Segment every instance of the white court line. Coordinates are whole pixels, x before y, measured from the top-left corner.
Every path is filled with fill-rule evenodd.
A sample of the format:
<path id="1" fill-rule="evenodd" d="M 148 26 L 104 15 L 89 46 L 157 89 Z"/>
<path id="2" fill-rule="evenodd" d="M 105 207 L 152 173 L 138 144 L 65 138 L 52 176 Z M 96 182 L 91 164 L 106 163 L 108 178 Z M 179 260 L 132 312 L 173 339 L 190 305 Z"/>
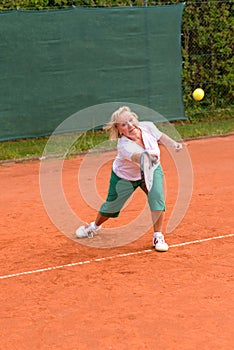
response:
<path id="1" fill-rule="evenodd" d="M 125 253 L 115 255 L 101 258 L 97 258 L 79 262 L 61 265 L 50 267 L 34 270 L 22 272 L 0 276 L 0 279 L 5 279 L 27 275 L 44 272 L 60 269 L 68 267 L 72 267 L 80 265 L 89 264 L 95 262 L 105 261 L 123 257 L 127 257 L 135 255 L 146 254 L 154 251 L 153 247 L 152 249 L 145 250 L 141 251 Z M 227 235 L 217 236 L 203 239 L 197 240 L 171 245 L 169 246 L 170 250 L 171 248 L 182 247 L 182 246 L 196 244 L 214 240 L 232 237 L 234 236 L 234 234 L 229 234 Z"/>

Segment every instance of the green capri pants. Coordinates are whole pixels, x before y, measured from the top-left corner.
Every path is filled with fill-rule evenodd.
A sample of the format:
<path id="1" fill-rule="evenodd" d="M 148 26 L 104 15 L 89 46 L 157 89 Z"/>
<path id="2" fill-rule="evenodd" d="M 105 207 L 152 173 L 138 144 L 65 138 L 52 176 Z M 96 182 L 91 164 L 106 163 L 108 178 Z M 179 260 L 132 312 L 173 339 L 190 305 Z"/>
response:
<path id="1" fill-rule="evenodd" d="M 163 172 L 160 164 L 154 171 L 153 185 L 149 193 L 145 190 L 143 185 L 142 180 L 133 181 L 125 180 L 119 177 L 112 171 L 109 185 L 108 194 L 106 200 L 102 205 L 99 211 L 102 216 L 107 217 L 118 217 L 120 212 L 123 207 L 125 203 L 137 188 L 140 187 L 147 195 L 149 204 L 151 211 L 159 210 L 160 211 L 165 211 L 165 203 L 163 189 Z"/>

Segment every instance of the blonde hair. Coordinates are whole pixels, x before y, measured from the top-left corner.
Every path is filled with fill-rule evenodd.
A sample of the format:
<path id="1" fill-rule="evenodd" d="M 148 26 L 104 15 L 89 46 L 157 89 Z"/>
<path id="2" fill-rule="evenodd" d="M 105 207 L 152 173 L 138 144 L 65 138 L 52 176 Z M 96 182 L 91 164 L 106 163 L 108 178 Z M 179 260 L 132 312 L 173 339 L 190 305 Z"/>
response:
<path id="1" fill-rule="evenodd" d="M 130 108 L 127 106 L 123 106 L 118 109 L 112 114 L 109 122 L 104 126 L 104 130 L 109 132 L 111 141 L 112 140 L 115 140 L 121 136 L 116 125 L 120 116 L 123 112 L 125 112 L 136 119 L 136 122 L 138 122 L 138 117 L 136 113 L 132 112 Z"/>

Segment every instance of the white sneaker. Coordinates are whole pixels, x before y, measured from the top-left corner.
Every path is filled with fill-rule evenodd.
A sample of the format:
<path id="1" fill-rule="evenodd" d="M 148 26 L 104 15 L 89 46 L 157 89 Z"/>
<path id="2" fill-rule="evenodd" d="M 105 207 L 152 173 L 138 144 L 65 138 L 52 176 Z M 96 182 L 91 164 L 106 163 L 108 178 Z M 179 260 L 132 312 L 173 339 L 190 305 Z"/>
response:
<path id="1" fill-rule="evenodd" d="M 161 232 L 155 232 L 153 238 L 153 245 L 157 251 L 164 252 L 168 250 L 169 249 L 168 245 L 165 241 L 164 236 Z"/>
<path id="2" fill-rule="evenodd" d="M 91 223 L 84 226 L 80 226 L 76 231 L 76 237 L 79 238 L 93 238 L 94 234 L 95 233 L 102 228 L 101 227 L 100 225 L 97 229 L 94 225 L 94 222 Z"/>

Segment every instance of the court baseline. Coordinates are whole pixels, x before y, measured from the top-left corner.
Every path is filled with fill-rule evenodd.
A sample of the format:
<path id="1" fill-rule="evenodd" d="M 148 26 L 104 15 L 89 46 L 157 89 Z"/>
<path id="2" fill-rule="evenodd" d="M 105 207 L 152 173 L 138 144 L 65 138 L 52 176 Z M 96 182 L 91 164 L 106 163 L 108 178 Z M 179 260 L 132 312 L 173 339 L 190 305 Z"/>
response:
<path id="1" fill-rule="evenodd" d="M 116 255 L 99 258 L 92 259 L 73 263 L 55 266 L 28 271 L 5 275 L 0 276 L 0 279 L 5 279 L 22 276 L 51 271 L 69 267 L 73 267 L 75 266 L 88 264 L 96 262 L 106 261 L 120 258 L 150 253 L 154 251 L 153 247 L 152 249 L 147 249 L 145 250 L 126 253 L 118 254 Z M 233 234 L 222 235 L 191 241 L 180 243 L 170 245 L 170 249 L 194 244 L 200 244 L 209 241 L 221 239 L 229 238 L 234 236 L 234 232 Z"/>

